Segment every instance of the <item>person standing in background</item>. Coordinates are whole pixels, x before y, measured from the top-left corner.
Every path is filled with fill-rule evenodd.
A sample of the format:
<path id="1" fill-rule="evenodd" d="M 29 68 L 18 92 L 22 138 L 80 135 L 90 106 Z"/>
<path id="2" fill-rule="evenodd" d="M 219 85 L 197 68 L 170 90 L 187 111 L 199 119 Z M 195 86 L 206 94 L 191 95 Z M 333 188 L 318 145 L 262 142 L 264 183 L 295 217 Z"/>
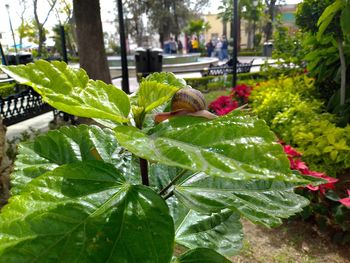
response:
<path id="1" fill-rule="evenodd" d="M 192 44 L 192 51 L 196 53 L 197 52 L 199 51 L 199 42 L 197 38 L 198 37 L 194 37 L 191 44 Z"/>
<path id="2" fill-rule="evenodd" d="M 220 62 L 223 58 L 222 53 L 222 47 L 223 43 L 220 38 L 219 40 L 218 38 L 218 40 L 215 47 L 215 53 L 216 53 L 215 55 L 219 58 Z"/>
<path id="3" fill-rule="evenodd" d="M 171 36 L 170 39 L 169 44 L 170 54 L 176 54 L 177 52 L 177 45 L 175 41 Z"/>
<path id="4" fill-rule="evenodd" d="M 225 34 L 222 38 L 222 46 L 221 50 L 222 54 L 222 58 L 223 60 L 228 59 L 228 42 L 225 36 Z"/>
<path id="5" fill-rule="evenodd" d="M 183 53 L 183 45 L 181 41 L 182 40 L 178 40 L 177 44 L 178 48 L 178 53 L 181 54 Z"/>
<path id="6" fill-rule="evenodd" d="M 209 40 L 206 44 L 207 56 L 210 57 L 212 56 L 212 53 L 214 49 L 214 44 L 213 46 L 212 40 Z"/>
<path id="7" fill-rule="evenodd" d="M 170 46 L 170 40 L 168 39 L 164 42 L 163 47 L 163 49 L 165 54 L 170 54 L 171 53 Z"/>
<path id="8" fill-rule="evenodd" d="M 192 53 L 192 42 L 189 37 L 187 40 L 187 53 Z"/>

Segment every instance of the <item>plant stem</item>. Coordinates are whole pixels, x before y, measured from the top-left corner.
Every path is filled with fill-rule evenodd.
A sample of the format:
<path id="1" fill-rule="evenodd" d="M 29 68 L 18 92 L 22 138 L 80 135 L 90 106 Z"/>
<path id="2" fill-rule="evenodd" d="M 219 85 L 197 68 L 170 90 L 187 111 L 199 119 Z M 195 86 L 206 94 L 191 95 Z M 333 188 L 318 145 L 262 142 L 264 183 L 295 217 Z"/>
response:
<path id="1" fill-rule="evenodd" d="M 142 158 L 140 158 L 140 167 L 142 182 L 143 185 L 149 186 L 148 169 L 148 161 Z"/>
<path id="2" fill-rule="evenodd" d="M 162 195 L 163 194 L 175 183 L 185 174 L 186 170 L 183 170 L 171 180 L 168 185 L 165 186 L 159 193 L 159 195 Z M 170 194 L 172 192 L 171 190 Z"/>
<path id="3" fill-rule="evenodd" d="M 174 195 L 174 193 L 175 192 L 171 191 L 166 195 L 164 196 L 164 200 L 166 200 Z"/>
<path id="4" fill-rule="evenodd" d="M 341 37 L 339 37 L 338 40 L 338 46 L 339 54 L 341 65 L 341 79 L 340 98 L 340 105 L 344 105 L 345 104 L 346 90 L 346 64 L 344 52 L 343 47 L 343 41 Z"/>
<path id="5" fill-rule="evenodd" d="M 144 185 L 149 186 L 148 167 L 148 162 L 146 159 L 140 158 L 139 157 L 140 163 L 140 168 L 142 183 Z M 138 116 L 134 117 L 135 123 L 137 128 L 142 129 L 142 125 L 144 120 L 145 114 L 145 113 L 143 110 Z"/>

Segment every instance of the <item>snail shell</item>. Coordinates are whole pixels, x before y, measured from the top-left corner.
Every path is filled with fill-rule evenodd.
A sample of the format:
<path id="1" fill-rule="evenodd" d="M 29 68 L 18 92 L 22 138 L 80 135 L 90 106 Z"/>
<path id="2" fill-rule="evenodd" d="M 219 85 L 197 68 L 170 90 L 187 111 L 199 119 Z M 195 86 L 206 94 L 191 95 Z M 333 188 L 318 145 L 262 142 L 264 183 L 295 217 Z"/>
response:
<path id="1" fill-rule="evenodd" d="M 171 111 L 173 111 L 184 110 L 188 112 L 195 112 L 203 110 L 207 109 L 206 108 L 206 103 L 203 94 L 199 91 L 195 89 L 191 88 L 183 88 L 176 92 L 173 97 L 171 103 Z"/>

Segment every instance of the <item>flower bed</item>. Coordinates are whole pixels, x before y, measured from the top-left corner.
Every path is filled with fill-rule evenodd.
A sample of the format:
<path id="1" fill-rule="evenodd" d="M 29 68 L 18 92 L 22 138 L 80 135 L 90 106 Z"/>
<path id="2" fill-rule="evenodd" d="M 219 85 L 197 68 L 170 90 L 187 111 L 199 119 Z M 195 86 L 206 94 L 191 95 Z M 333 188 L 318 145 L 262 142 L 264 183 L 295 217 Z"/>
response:
<path id="1" fill-rule="evenodd" d="M 221 96 L 209 105 L 209 109 L 219 115 L 223 115 L 248 102 L 252 113 L 265 120 L 278 136 L 290 161 L 290 168 L 302 174 L 326 180 L 326 183 L 316 187 L 310 185 L 304 189 L 298 190 L 308 197 L 312 205 L 302 213 L 304 219 L 312 215 L 320 225 L 327 226 L 332 225 L 333 229 L 340 230 L 341 234 L 337 231 L 336 236 L 340 242 L 349 242 L 350 228 L 350 189 L 350 181 L 343 176 L 350 168 L 350 125 L 343 128 L 335 126 L 336 116 L 324 112 L 324 105 L 317 97 L 317 93 L 314 86 L 314 80 L 303 75 L 292 78 L 281 78 L 260 83 L 252 87 L 245 85 L 240 85 L 233 88 L 228 96 Z M 295 150 L 291 145 L 297 148 Z"/>

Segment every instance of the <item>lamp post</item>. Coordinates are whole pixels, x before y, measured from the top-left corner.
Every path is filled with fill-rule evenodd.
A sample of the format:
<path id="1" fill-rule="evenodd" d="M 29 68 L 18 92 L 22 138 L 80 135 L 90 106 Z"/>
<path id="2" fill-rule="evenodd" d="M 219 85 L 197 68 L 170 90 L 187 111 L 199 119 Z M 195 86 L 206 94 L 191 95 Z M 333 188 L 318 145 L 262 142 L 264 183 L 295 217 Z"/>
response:
<path id="1" fill-rule="evenodd" d="M 1 60 L 3 65 L 7 65 L 8 64 L 7 61 L 6 57 L 3 51 L 3 49 L 1 43 L 0 44 L 0 48 Z"/>
<path id="2" fill-rule="evenodd" d="M 238 40 L 238 16 L 238 0 L 233 0 L 233 17 L 232 21 L 233 25 L 233 65 L 233 71 L 232 86 L 235 87 L 237 82 L 237 58 Z"/>
<path id="3" fill-rule="evenodd" d="M 5 8 L 6 7 L 9 19 L 10 29 L 11 29 L 14 45 L 16 55 L 17 53 L 17 48 L 16 44 L 15 37 L 12 25 L 10 14 L 9 9 L 9 5 L 7 4 L 5 4 Z"/>
<path id="4" fill-rule="evenodd" d="M 117 2 L 118 12 L 119 24 L 120 40 L 121 54 L 122 74 L 122 89 L 125 93 L 129 94 L 130 93 L 129 88 L 128 69 L 127 62 L 127 58 L 126 41 L 124 27 L 124 22 L 122 6 L 122 0 L 118 0 Z"/>

